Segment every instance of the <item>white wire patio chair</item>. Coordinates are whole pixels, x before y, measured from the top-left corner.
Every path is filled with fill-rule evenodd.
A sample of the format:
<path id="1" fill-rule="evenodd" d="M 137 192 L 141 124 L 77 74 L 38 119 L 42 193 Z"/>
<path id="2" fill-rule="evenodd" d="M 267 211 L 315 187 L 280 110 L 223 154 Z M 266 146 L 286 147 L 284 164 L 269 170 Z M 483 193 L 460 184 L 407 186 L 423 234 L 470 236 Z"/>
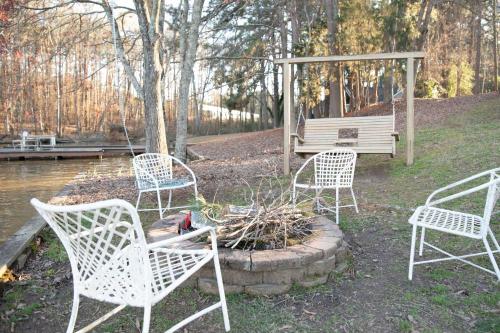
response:
<path id="1" fill-rule="evenodd" d="M 230 330 L 227 308 L 217 250 L 216 235 L 213 228 L 205 227 L 190 233 L 154 243 L 146 243 L 139 217 L 134 207 L 126 201 L 116 199 L 87 204 L 68 206 L 56 206 L 43 203 L 36 199 L 32 199 L 31 203 L 54 231 L 59 238 L 68 254 L 73 276 L 74 296 L 71 314 L 67 332 L 73 332 L 75 325 L 81 296 L 118 305 L 117 307 L 92 323 L 79 330 L 78 333 L 88 332 L 127 306 L 140 307 L 144 308 L 143 333 L 149 332 L 151 308 L 185 281 L 204 265 L 213 260 L 218 287 L 220 301 L 186 318 L 170 328 L 167 332 L 173 332 L 210 311 L 221 308 L 226 331 Z M 183 249 L 180 242 L 209 232 L 211 239 L 211 248 Z"/>
<path id="2" fill-rule="evenodd" d="M 163 218 L 163 214 L 166 210 L 190 207 L 192 205 L 188 205 L 173 207 L 171 206 L 172 200 L 172 191 L 176 189 L 186 188 L 187 187 L 194 186 L 195 200 L 198 196 L 197 184 L 194 172 L 182 162 L 176 158 L 167 154 L 150 153 L 146 153 L 134 157 L 133 163 L 136 179 L 136 183 L 139 193 L 136 204 L 137 211 L 149 211 L 158 210 L 160 214 L 160 218 Z M 141 195 L 147 192 L 157 192 L 158 208 L 147 208 L 139 209 Z M 191 179 L 187 178 L 174 178 L 173 169 L 173 161 L 178 164 L 187 171 Z M 160 191 L 169 191 L 169 195 L 167 207 L 162 208 Z"/>
<path id="3" fill-rule="evenodd" d="M 412 280 L 414 265 L 453 260 L 457 260 L 497 276 L 500 282 L 500 272 L 494 254 L 500 252 L 500 247 L 490 227 L 490 222 L 495 205 L 500 196 L 500 167 L 477 174 L 434 191 L 428 198 L 424 206 L 418 207 L 408 222 L 413 225 L 408 279 Z M 456 256 L 425 241 L 425 235 L 426 229 L 436 230 L 441 232 L 473 239 L 482 240 L 487 252 L 482 252 Z M 440 208 L 436 206 L 482 190 L 487 190 L 485 206 L 482 216 Z M 419 256 L 423 256 L 424 245 L 446 256 L 445 257 L 415 262 L 414 258 L 417 233 L 417 227 L 421 227 L 419 250 Z M 457 193 L 449 195 L 439 199 L 434 199 L 437 194 L 448 191 L 465 184 L 489 176 L 489 180 L 479 185 L 469 188 Z M 494 270 L 488 269 L 466 259 L 483 255 L 488 255 Z M 488 239 L 489 235 L 496 249 L 492 251 Z"/>
<path id="4" fill-rule="evenodd" d="M 295 208 L 297 201 L 298 193 L 297 189 L 311 190 L 315 190 L 316 194 L 314 198 L 315 203 L 319 212 L 334 212 L 336 216 L 336 223 L 339 224 L 339 209 L 343 207 L 355 207 L 356 212 L 359 213 L 356 199 L 352 187 L 357 156 L 354 150 L 346 148 L 339 148 L 316 154 L 308 159 L 297 172 L 294 178 L 293 184 L 292 199 Z M 298 178 L 306 167 L 310 162 L 314 162 L 314 183 L 299 183 Z M 331 207 L 322 204 L 320 195 L 326 190 L 335 190 L 335 206 Z M 352 196 L 353 204 L 349 205 L 340 205 L 339 192 L 343 188 L 349 188 Z"/>

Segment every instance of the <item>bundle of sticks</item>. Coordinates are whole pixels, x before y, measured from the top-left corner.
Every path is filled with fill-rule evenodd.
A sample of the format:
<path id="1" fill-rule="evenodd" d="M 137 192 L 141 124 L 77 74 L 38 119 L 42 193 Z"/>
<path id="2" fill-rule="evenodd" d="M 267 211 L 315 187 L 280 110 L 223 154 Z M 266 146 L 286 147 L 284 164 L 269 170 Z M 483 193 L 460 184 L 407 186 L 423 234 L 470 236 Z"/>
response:
<path id="1" fill-rule="evenodd" d="M 287 199 L 282 201 L 283 197 L 269 202 L 258 200 L 259 204 L 252 200 L 252 204 L 248 206 L 236 206 L 230 205 L 223 207 L 216 204 L 202 204 L 200 212 L 207 221 L 216 227 L 217 241 L 222 246 L 247 250 L 260 249 L 271 249 L 286 248 L 286 246 L 301 242 L 306 237 L 311 234 L 310 224 L 313 216 L 308 216 L 302 211 L 290 205 Z"/>

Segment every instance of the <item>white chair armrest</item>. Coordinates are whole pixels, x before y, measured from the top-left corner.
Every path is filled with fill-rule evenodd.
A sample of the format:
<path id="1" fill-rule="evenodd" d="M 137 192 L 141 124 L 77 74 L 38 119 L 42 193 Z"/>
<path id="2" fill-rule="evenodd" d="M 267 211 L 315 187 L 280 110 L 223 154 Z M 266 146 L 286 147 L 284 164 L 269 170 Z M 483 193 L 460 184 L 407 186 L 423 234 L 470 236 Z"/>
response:
<path id="1" fill-rule="evenodd" d="M 147 244 L 147 249 L 152 249 L 160 247 L 164 247 L 186 240 L 193 238 L 205 233 L 209 232 L 212 239 L 212 244 L 213 246 L 215 241 L 215 249 L 216 247 L 216 236 L 215 231 L 213 227 L 207 226 L 192 232 L 183 235 L 152 243 Z"/>
<path id="2" fill-rule="evenodd" d="M 194 173 L 187 165 L 177 158 L 173 156 L 170 156 L 170 158 L 176 162 L 189 172 L 194 182 L 195 181 L 196 183 L 196 177 Z"/>
<path id="3" fill-rule="evenodd" d="M 459 184 L 455 183 L 437 190 L 430 195 L 427 200 L 425 206 L 429 207 L 437 205 L 446 202 L 480 191 L 489 187 L 494 184 L 500 184 L 500 178 L 494 179 L 482 184 L 461 192 L 454 194 L 432 201 L 430 200 L 438 193 L 444 191 L 459 185 Z M 468 179 L 468 181 L 478 178 L 479 177 L 473 177 L 475 178 Z M 464 181 L 459 183 L 462 184 L 466 182 Z M 484 176 L 484 172 L 482 175 Z"/>
<path id="4" fill-rule="evenodd" d="M 426 205 L 428 207 L 430 203 L 432 198 L 437 194 L 448 190 L 476 179 L 487 175 L 491 175 L 496 173 L 500 171 L 500 168 L 496 168 L 494 169 L 488 170 L 472 176 L 462 180 L 455 182 L 444 187 L 438 189 L 431 193 L 431 195 L 427 198 Z"/>
<path id="5" fill-rule="evenodd" d="M 312 156 L 308 159 L 306 161 L 299 169 L 296 173 L 294 177 L 294 185 L 296 184 L 297 180 L 297 179 L 299 175 L 302 171 L 309 163 L 310 161 L 314 159 L 315 155 L 313 156 Z"/>

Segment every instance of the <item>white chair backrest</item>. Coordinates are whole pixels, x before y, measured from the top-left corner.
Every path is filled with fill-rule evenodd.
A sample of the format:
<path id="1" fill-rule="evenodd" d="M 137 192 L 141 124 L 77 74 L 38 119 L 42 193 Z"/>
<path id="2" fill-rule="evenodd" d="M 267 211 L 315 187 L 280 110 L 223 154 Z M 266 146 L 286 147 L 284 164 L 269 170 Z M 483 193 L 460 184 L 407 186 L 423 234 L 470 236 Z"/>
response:
<path id="1" fill-rule="evenodd" d="M 138 188 L 144 188 L 151 187 L 152 183 L 151 184 L 152 177 L 159 182 L 167 181 L 172 179 L 172 160 L 171 156 L 167 154 L 150 153 L 146 153 L 134 157 L 133 162 Z"/>
<path id="2" fill-rule="evenodd" d="M 497 170 L 492 170 L 490 177 L 491 184 L 488 188 L 487 196 L 485 206 L 484 212 L 483 219 L 488 227 L 494 209 L 497 202 L 500 197 L 500 169 Z"/>
<path id="3" fill-rule="evenodd" d="M 322 152 L 314 156 L 315 185 L 319 186 L 332 187 L 336 186 L 338 178 L 339 182 L 338 185 L 348 187 L 352 186 L 357 155 L 354 150 L 346 148 L 340 148 L 323 152 Z"/>
<path id="4" fill-rule="evenodd" d="M 42 203 L 36 199 L 32 199 L 31 203 L 54 231 L 66 249 L 71 265 L 76 288 L 80 288 L 81 294 L 90 295 L 100 300 L 118 303 L 141 304 L 146 296 L 145 277 L 151 276 L 149 265 L 145 265 L 144 261 L 147 256 L 146 243 L 140 220 L 133 206 L 122 200 L 116 199 L 88 204 L 68 206 L 56 206 Z"/>

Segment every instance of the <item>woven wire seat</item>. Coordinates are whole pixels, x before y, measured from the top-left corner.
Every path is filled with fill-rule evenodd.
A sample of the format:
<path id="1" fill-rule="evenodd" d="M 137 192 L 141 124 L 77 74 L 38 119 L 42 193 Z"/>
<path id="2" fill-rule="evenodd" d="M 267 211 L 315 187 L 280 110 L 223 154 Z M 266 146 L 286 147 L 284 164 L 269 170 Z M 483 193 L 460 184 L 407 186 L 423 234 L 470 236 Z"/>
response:
<path id="1" fill-rule="evenodd" d="M 457 260 L 497 276 L 500 282 L 500 272 L 494 254 L 500 252 L 500 247 L 490 227 L 490 221 L 493 214 L 493 210 L 500 196 L 500 167 L 477 174 L 434 191 L 428 198 L 425 205 L 418 207 L 408 222 L 413 225 L 408 278 L 412 280 L 414 265 L 425 264 L 450 260 Z M 475 239 L 482 240 L 486 251 L 458 256 L 451 254 L 436 246 L 425 241 L 426 228 L 454 235 Z M 487 190 L 483 216 L 435 207 L 437 205 L 484 190 Z M 441 258 L 419 261 L 415 261 L 415 251 L 417 232 L 417 228 L 421 228 L 419 256 L 423 255 L 424 245 L 446 256 Z M 490 179 L 481 184 L 439 199 L 434 199 L 438 194 L 449 191 L 457 187 L 486 177 Z M 475 256 L 488 255 L 494 270 L 488 269 L 466 259 Z M 488 238 L 492 241 L 495 251 L 491 247 Z"/>
<path id="2" fill-rule="evenodd" d="M 483 220 L 480 216 L 469 214 L 443 209 L 432 207 L 421 207 L 418 212 L 414 223 L 419 226 L 435 230 L 443 231 L 451 234 L 467 236 L 473 238 L 481 239 L 482 235 L 481 229 L 483 224 Z"/>
<path id="3" fill-rule="evenodd" d="M 186 178 L 180 178 L 178 179 L 169 179 L 163 180 L 158 182 L 158 186 L 160 189 L 169 188 L 181 188 L 189 186 L 194 184 L 194 182 L 193 181 Z M 157 184 L 152 181 L 144 180 L 140 183 L 139 188 L 139 189 L 144 190 L 155 189 Z"/>
<path id="4" fill-rule="evenodd" d="M 88 204 L 69 206 L 57 206 L 45 204 L 33 198 L 31 203 L 54 231 L 61 241 L 67 252 L 73 274 L 74 298 L 72 310 L 67 332 L 73 332 L 75 325 L 81 296 L 118 305 L 115 309 L 77 332 L 88 332 L 127 306 L 144 307 L 144 318 L 142 332 L 149 332 L 151 308 L 190 277 L 204 265 L 213 259 L 219 292 L 220 301 L 192 315 L 170 328 L 167 332 L 173 332 L 200 316 L 218 308 L 222 308 L 225 330 L 230 329 L 221 273 L 219 264 L 215 231 L 209 226 L 184 235 L 153 243 L 146 243 L 140 220 L 134 207 L 125 201 L 116 199 Z M 212 243 L 210 248 L 192 249 L 182 249 L 182 241 L 207 233 L 211 236 Z"/>
<path id="5" fill-rule="evenodd" d="M 192 205 L 187 205 L 172 207 L 172 190 L 193 186 L 196 199 L 198 195 L 196 178 L 194 172 L 181 161 L 174 157 L 167 154 L 149 153 L 144 153 L 133 158 L 133 163 L 136 179 L 136 184 L 139 192 L 136 204 L 137 211 L 147 211 L 158 210 L 161 218 L 163 218 L 163 214 L 166 210 L 186 208 Z M 142 194 L 148 192 L 156 192 L 157 196 L 158 208 L 143 208 L 139 209 L 139 206 Z M 173 170 L 173 162 L 177 163 L 183 169 L 188 173 L 189 178 L 183 177 L 175 177 Z M 160 193 L 167 190 L 169 194 L 168 202 L 165 208 L 162 207 L 161 197 Z"/>
<path id="6" fill-rule="evenodd" d="M 343 207 L 355 207 L 356 212 L 359 212 L 352 187 L 357 156 L 354 150 L 346 148 L 335 149 L 319 153 L 309 158 L 297 172 L 294 178 L 292 195 L 293 205 L 297 206 L 297 199 L 299 194 L 297 189 L 311 190 L 315 190 L 314 202 L 320 212 L 333 212 L 336 216 L 336 223 L 339 224 L 339 209 Z M 331 207 L 327 206 L 321 202 L 321 194 L 326 190 L 335 190 L 335 206 Z M 314 168 L 314 182 L 299 182 L 299 177 L 311 162 Z M 339 192 L 343 188 L 349 188 L 353 200 L 353 204 L 347 205 L 340 205 Z"/>

